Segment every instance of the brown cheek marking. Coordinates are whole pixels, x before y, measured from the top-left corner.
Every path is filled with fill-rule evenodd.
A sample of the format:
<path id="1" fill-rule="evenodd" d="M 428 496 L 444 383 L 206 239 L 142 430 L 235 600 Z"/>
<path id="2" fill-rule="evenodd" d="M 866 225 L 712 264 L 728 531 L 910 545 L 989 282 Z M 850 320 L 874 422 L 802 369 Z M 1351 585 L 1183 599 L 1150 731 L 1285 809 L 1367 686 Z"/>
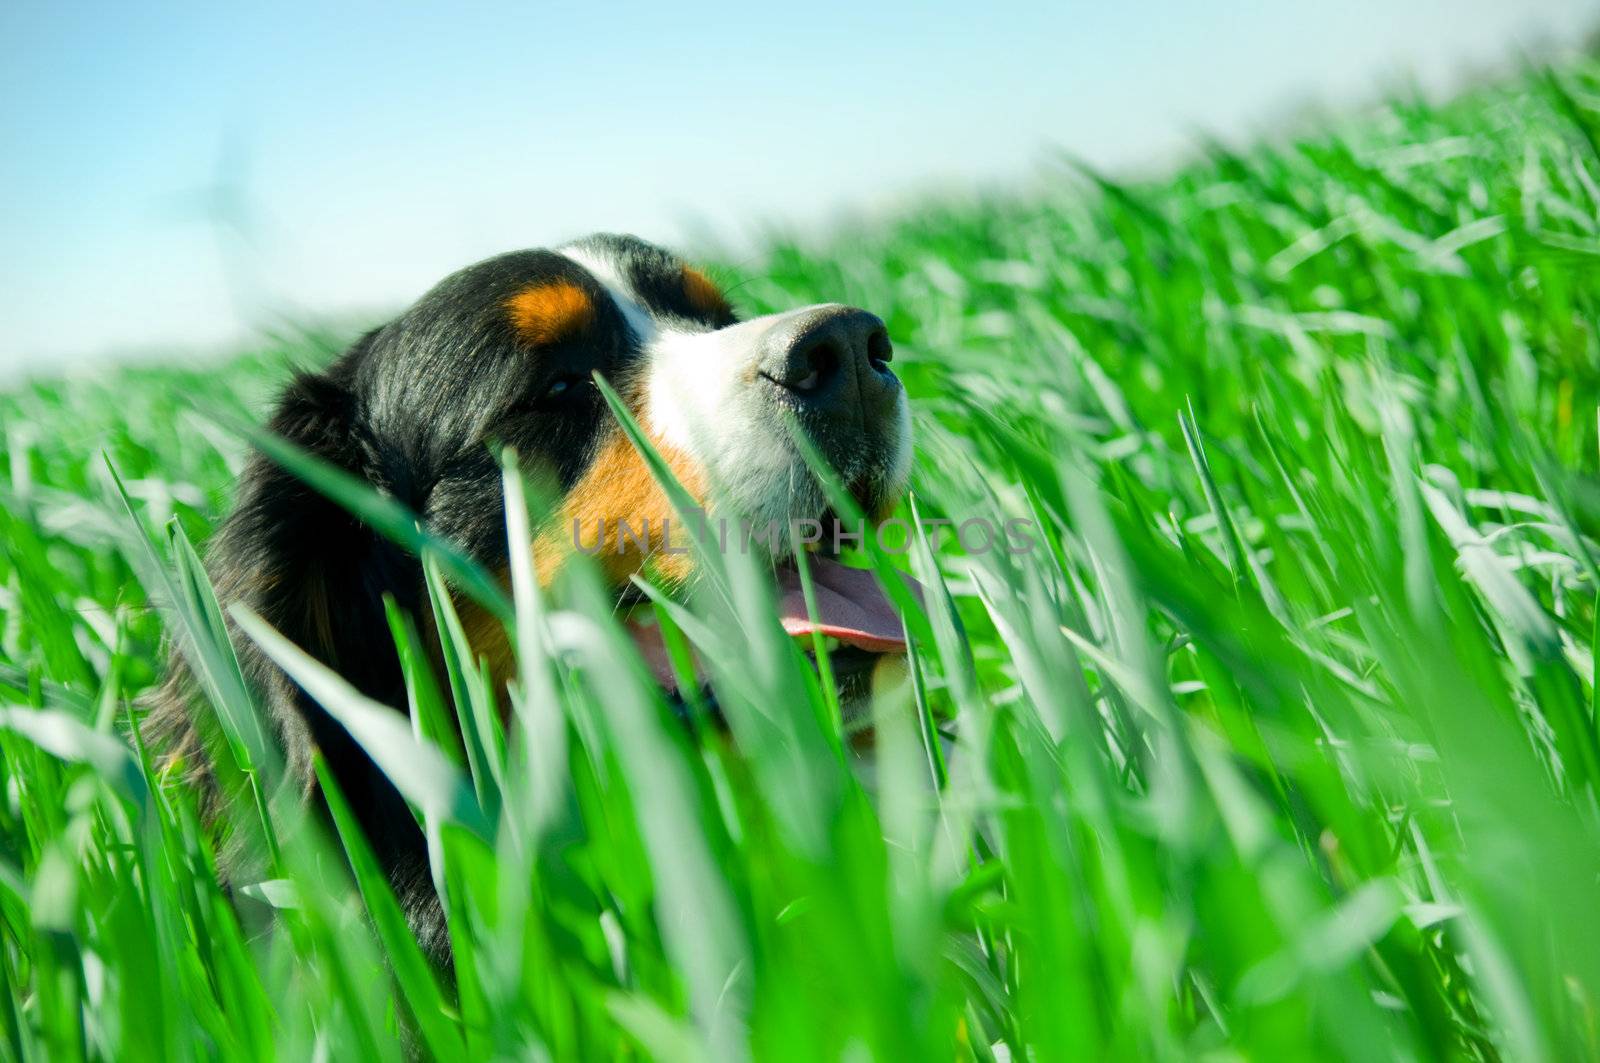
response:
<path id="1" fill-rule="evenodd" d="M 537 345 L 553 343 L 582 331 L 591 325 L 595 316 L 595 309 L 587 294 L 580 288 L 570 282 L 551 282 L 525 288 L 506 301 L 505 306 L 518 336 L 525 342 Z"/>
<path id="2" fill-rule="evenodd" d="M 694 268 L 685 266 L 682 271 L 682 286 L 684 294 L 690 306 L 701 313 L 716 316 L 731 315 L 731 308 L 726 299 L 717 287 L 705 274 Z"/>
<path id="3" fill-rule="evenodd" d="M 457 595 L 454 603 L 462 623 L 463 632 L 475 656 L 472 667 L 477 668 L 477 657 L 487 658 L 491 679 L 491 689 L 503 698 L 501 705 L 502 716 L 509 712 L 510 702 L 504 695 L 506 684 L 516 678 L 517 670 L 516 656 L 504 626 L 495 615 L 471 600 Z M 510 584 L 509 569 L 503 569 L 497 574 L 500 584 L 509 589 Z M 432 662 L 438 675 L 444 675 L 443 658 Z M 428 611 L 429 629 L 433 630 L 432 613 Z"/>
<path id="4" fill-rule="evenodd" d="M 567 494 L 558 513 L 535 538 L 533 545 L 534 570 L 541 585 L 548 586 L 575 549 L 575 539 L 595 558 L 611 586 L 620 588 L 649 565 L 652 577 L 670 582 L 684 582 L 693 572 L 693 558 L 686 552 L 691 546 L 689 530 L 680 526 L 667 496 L 654 479 L 642 458 L 620 430 L 613 431 L 580 481 Z M 472 605 L 458 603 L 466 632 L 475 652 L 488 658 L 493 682 L 500 687 L 516 675 L 515 654 L 500 623 L 493 615 Z M 697 465 L 680 451 L 652 438 L 652 443 L 694 499 L 702 504 L 706 496 L 705 477 Z M 671 554 L 663 553 L 664 521 L 670 521 Z M 632 538 L 623 536 L 617 523 L 625 519 L 634 533 Z M 510 588 L 509 568 L 497 573 L 501 585 Z M 649 528 L 649 554 L 638 542 Z M 604 537 L 600 538 L 599 521 L 604 519 Z"/>
<path id="5" fill-rule="evenodd" d="M 667 496 L 627 437 L 619 430 L 611 434 L 584 475 L 565 498 L 559 519 L 540 536 L 534 547 L 534 563 L 541 582 L 548 582 L 573 550 L 575 541 L 596 559 L 609 579 L 619 587 L 650 563 L 653 574 L 670 581 L 685 580 L 693 570 L 692 557 L 675 551 L 690 549 L 689 529 L 681 527 Z M 651 442 L 692 497 L 699 503 L 707 496 L 703 470 L 683 452 L 652 437 Z M 620 524 L 626 520 L 633 537 L 622 535 Z M 649 552 L 639 541 L 649 529 Z M 667 530 L 674 553 L 665 553 Z"/>

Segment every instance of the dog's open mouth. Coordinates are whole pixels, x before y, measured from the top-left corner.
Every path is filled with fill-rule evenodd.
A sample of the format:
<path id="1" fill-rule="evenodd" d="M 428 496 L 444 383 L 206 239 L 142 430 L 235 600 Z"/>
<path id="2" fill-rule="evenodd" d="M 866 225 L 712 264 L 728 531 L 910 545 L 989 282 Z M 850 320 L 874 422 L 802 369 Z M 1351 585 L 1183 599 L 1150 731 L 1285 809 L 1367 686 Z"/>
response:
<path id="1" fill-rule="evenodd" d="M 901 617 L 870 571 L 852 568 L 822 552 L 807 553 L 815 606 L 815 620 L 808 610 L 801 577 L 792 560 L 783 561 L 776 569 L 777 618 L 790 637 L 809 639 L 818 633 L 828 640 L 831 659 L 837 652 L 843 666 L 835 672 L 855 671 L 857 666 L 882 656 L 904 654 L 907 648 Z M 655 678 L 668 692 L 678 689 L 677 677 L 659 628 L 652 621 L 629 621 L 629 631 Z M 901 576 L 915 595 L 921 589 L 910 577 Z"/>
<path id="2" fill-rule="evenodd" d="M 900 617 L 870 571 L 851 568 L 820 554 L 808 555 L 816 608 L 815 622 L 808 610 L 798 570 L 791 563 L 778 568 L 778 617 L 785 631 L 795 637 L 808 636 L 818 633 L 851 647 L 875 654 L 905 653 L 905 638 Z"/>

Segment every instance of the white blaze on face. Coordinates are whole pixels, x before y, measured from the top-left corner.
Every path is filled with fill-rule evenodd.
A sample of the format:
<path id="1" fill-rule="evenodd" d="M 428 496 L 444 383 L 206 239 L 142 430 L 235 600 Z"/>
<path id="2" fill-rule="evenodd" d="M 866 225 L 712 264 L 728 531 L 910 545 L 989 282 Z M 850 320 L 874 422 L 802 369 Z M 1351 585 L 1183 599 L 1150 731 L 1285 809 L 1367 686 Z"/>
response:
<path id="1" fill-rule="evenodd" d="M 825 304 L 757 318 L 716 330 L 690 330 L 653 317 L 617 265 L 590 247 L 562 247 L 561 253 L 588 271 L 609 293 L 638 340 L 647 363 L 641 424 L 653 439 L 685 452 L 703 468 L 718 497 L 733 511 L 757 526 L 819 516 L 827 502 L 790 438 L 788 428 L 770 390 L 779 386 L 760 377 L 757 370 L 766 334 L 794 317 L 811 314 Z M 886 496 L 898 495 L 906 486 L 911 460 L 909 407 L 902 391 L 895 407 L 897 446 L 882 479 Z"/>
<path id="2" fill-rule="evenodd" d="M 584 269 L 608 292 L 641 345 L 647 346 L 656 333 L 655 321 L 638 299 L 632 287 L 613 262 L 592 249 L 579 245 L 569 245 L 558 249 L 560 254 Z"/>

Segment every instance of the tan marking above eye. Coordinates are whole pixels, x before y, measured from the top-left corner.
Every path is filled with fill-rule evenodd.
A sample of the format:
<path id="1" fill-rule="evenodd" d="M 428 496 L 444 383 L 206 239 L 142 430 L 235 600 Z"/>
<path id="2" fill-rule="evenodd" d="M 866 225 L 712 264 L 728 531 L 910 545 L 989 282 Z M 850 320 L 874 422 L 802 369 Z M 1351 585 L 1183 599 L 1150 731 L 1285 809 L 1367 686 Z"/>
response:
<path id="1" fill-rule="evenodd" d="M 505 306 L 519 338 L 530 344 L 543 345 L 554 343 L 583 331 L 594 322 L 595 308 L 587 293 L 576 285 L 565 281 L 536 284 L 521 290 L 507 300 Z"/>
<path id="2" fill-rule="evenodd" d="M 692 267 L 686 266 L 682 268 L 682 286 L 685 297 L 690 306 L 697 311 L 711 315 L 720 316 L 732 314 L 731 307 L 718 287 L 702 272 Z"/>

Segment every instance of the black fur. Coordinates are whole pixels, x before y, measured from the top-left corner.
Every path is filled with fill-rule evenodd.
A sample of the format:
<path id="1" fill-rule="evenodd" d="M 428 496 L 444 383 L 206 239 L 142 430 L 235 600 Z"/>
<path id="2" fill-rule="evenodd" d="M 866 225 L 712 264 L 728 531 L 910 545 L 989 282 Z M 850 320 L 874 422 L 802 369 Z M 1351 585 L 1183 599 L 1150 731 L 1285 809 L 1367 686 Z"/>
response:
<path id="1" fill-rule="evenodd" d="M 609 414 L 588 375 L 598 369 L 614 382 L 625 380 L 640 352 L 619 311 L 590 274 L 553 251 L 522 251 L 488 260 L 449 276 L 396 320 L 362 337 L 327 370 L 299 375 L 286 387 L 270 420 L 270 430 L 404 503 L 435 531 L 462 545 L 491 571 L 504 569 L 506 550 L 500 475 L 491 444 L 510 445 L 530 464 L 543 464 L 563 488 L 580 477 Z M 370 698 L 404 709 L 404 687 L 382 604 L 386 594 L 418 618 L 425 612 L 423 578 L 418 561 L 263 456 L 254 456 L 242 476 L 236 505 L 207 550 L 207 567 L 223 605 L 243 601 L 286 636 L 334 668 Z M 391 878 L 424 947 L 447 964 L 448 948 L 441 909 L 431 887 L 423 837 L 403 800 L 349 736 L 245 638 L 235 637 L 242 665 L 269 712 L 289 770 L 312 795 L 311 751 L 319 748 Z M 180 653 L 172 652 L 167 681 L 154 697 L 144 733 L 200 787 L 208 815 L 222 807 L 196 715 L 211 711 L 197 698 Z M 697 312 L 682 296 L 682 261 L 631 237 L 601 236 L 590 240 L 623 268 L 652 310 L 707 329 L 732 323 L 729 314 Z M 597 316 L 579 337 L 539 348 L 519 339 L 504 306 L 512 295 L 532 285 L 565 280 L 587 291 Z M 242 846 L 223 847 L 224 872 L 241 876 Z M 557 398 L 547 394 L 558 379 L 571 383 Z"/>

